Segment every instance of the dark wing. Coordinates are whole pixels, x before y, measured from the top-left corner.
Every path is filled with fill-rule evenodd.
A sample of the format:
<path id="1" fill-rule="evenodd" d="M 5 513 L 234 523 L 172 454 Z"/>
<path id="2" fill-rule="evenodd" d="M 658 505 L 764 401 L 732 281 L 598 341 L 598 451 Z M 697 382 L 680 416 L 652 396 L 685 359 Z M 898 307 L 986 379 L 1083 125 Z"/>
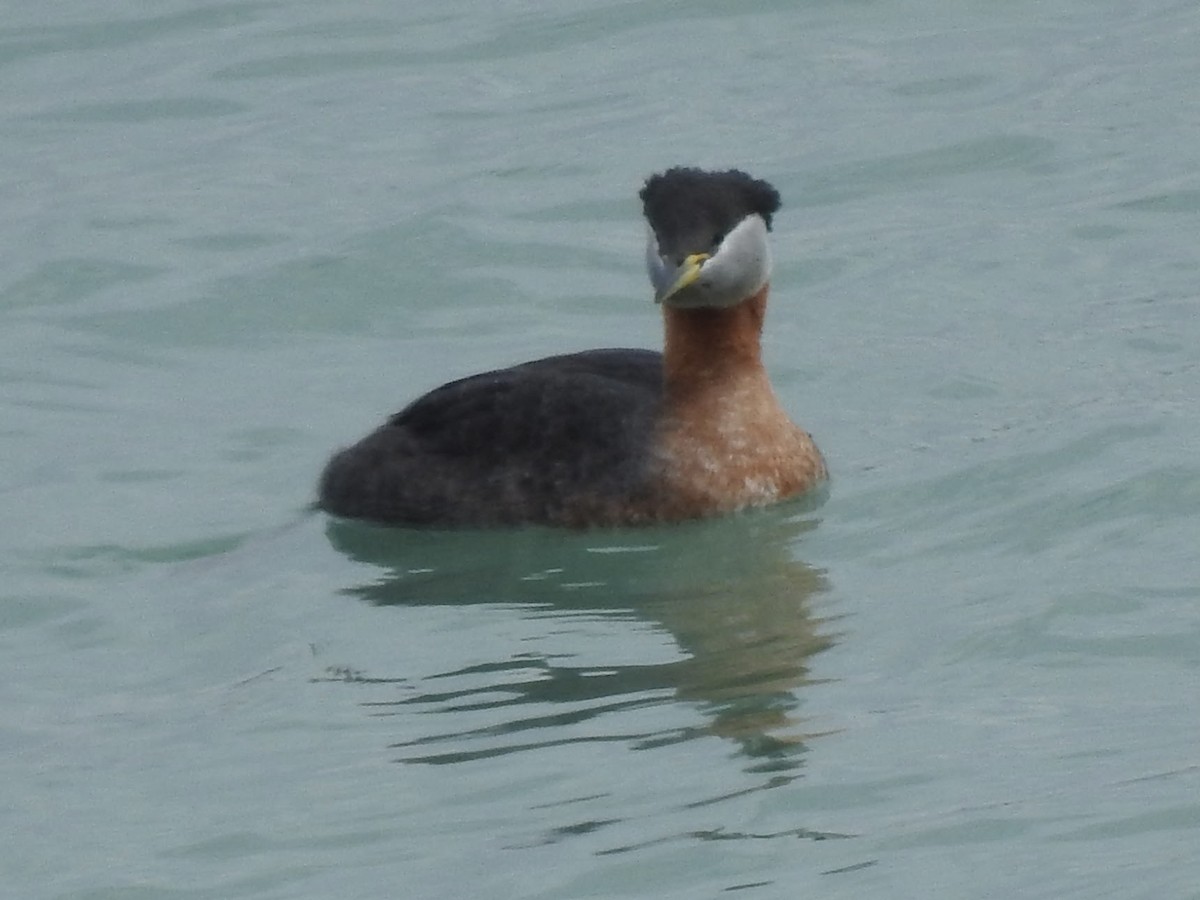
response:
<path id="1" fill-rule="evenodd" d="M 333 457 L 321 479 L 321 506 L 338 515 L 397 523 L 460 525 L 487 525 L 532 522 L 565 525 L 578 520 L 583 509 L 622 501 L 640 488 L 661 403 L 662 366 L 660 354 L 641 350 L 599 350 L 548 358 L 451 382 L 419 398 L 366 438 Z"/>

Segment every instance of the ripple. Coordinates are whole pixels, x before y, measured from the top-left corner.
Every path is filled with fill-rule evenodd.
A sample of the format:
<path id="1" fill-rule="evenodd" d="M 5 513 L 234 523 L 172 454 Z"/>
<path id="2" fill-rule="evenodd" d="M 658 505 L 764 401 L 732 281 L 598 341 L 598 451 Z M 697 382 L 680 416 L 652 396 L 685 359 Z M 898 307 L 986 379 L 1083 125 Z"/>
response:
<path id="1" fill-rule="evenodd" d="M 198 97 L 176 97 L 148 100 L 131 100 L 116 102 L 77 105 L 40 113 L 30 117 L 35 120 L 69 122 L 105 122 L 125 124 L 183 119 L 190 120 L 220 117 L 245 112 L 248 108 L 245 104 L 212 98 Z"/>
<path id="2" fill-rule="evenodd" d="M 1007 170 L 1031 170 L 1043 166 L 1053 158 L 1056 144 L 1048 139 L 1024 135 L 1008 134 L 955 143 L 928 150 L 874 158 L 827 168 L 822 174 L 810 179 L 795 201 L 798 206 L 824 205 L 909 188 L 948 177 Z"/>
<path id="3" fill-rule="evenodd" d="M 891 88 L 893 94 L 904 97 L 919 97 L 966 92 L 987 86 L 991 79 L 985 75 L 975 74 L 974 75 L 948 76 L 910 81 Z"/>
<path id="4" fill-rule="evenodd" d="M 44 306 L 77 301 L 117 285 L 132 284 L 148 280 L 166 271 L 163 267 L 138 265 L 116 260 L 74 257 L 67 257 L 39 266 L 34 273 L 10 285 L 0 293 L 0 304 L 8 306 Z"/>
<path id="5" fill-rule="evenodd" d="M 1200 190 L 1181 189 L 1176 191 L 1153 195 L 1116 204 L 1114 208 L 1138 212 L 1180 214 L 1191 214 L 1200 212 Z"/>
<path id="6" fill-rule="evenodd" d="M 82 24 L 0 28 L 0 65 L 36 56 L 124 47 L 171 34 L 192 34 L 198 29 L 214 29 L 248 23 L 256 19 L 263 10 L 271 8 L 273 3 L 248 0 L 244 2 L 211 3 L 198 9 L 169 14 L 121 19 L 104 18 Z"/>

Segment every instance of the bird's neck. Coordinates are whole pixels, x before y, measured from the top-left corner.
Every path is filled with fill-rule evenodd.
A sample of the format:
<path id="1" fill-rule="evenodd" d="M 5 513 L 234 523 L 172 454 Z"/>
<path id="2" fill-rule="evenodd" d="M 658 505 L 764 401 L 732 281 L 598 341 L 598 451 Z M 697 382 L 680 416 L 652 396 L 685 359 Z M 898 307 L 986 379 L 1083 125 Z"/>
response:
<path id="1" fill-rule="evenodd" d="M 729 309 L 666 309 L 663 411 L 656 440 L 656 457 L 665 505 L 675 518 L 689 518 L 767 504 L 806 491 L 824 477 L 824 464 L 810 437 L 791 421 L 776 398 L 761 360 L 760 339 L 767 297 L 766 286 L 752 297 Z"/>
<path id="2" fill-rule="evenodd" d="M 736 305 L 728 308 L 701 308 L 683 309 L 665 306 L 664 387 L 668 402 L 685 402 L 687 398 L 752 382 L 767 384 L 765 371 L 762 364 L 760 343 L 769 286 L 765 284 L 758 292 Z"/>

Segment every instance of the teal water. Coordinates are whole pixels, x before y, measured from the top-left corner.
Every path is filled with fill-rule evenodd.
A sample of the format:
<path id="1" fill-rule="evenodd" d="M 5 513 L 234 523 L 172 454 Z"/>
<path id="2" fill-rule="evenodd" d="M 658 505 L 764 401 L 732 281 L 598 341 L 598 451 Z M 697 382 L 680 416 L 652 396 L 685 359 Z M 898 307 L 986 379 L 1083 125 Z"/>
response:
<path id="1" fill-rule="evenodd" d="M 1199 316 L 1200 10 L 1190 3 L 695 3 L 67 2 L 8 6 L 0 36 L 0 897 L 87 900 L 239 898 L 1200 897 L 1200 513 Z M 597 533 L 403 534 L 330 522 L 307 509 L 323 458 L 422 390 L 478 369 L 587 346 L 656 346 L 660 331 L 643 272 L 636 191 L 645 175 L 675 163 L 744 167 L 782 191 L 766 355 L 783 402 L 818 439 L 835 474 L 827 501 L 677 528 Z"/>

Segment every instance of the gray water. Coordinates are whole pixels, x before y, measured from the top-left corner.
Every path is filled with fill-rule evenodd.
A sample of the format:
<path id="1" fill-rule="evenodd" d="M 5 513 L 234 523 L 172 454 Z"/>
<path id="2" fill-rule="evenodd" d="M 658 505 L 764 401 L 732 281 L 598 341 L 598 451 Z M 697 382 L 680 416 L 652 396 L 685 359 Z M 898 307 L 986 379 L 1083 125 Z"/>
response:
<path id="1" fill-rule="evenodd" d="M 230 898 L 1200 897 L 1200 482 L 1199 445 L 1200 7 L 1184 2 L 469 2 L 63 2 L 6 4 L 0 38 L 0 892 L 4 897 L 121 900 Z M 643 272 L 636 191 L 647 174 L 675 163 L 742 167 L 780 188 L 774 290 L 765 351 L 783 403 L 819 439 L 835 475 L 827 501 L 671 529 L 588 533 L 399 534 L 331 522 L 307 507 L 322 460 L 424 389 L 483 368 L 590 346 L 657 346 L 660 327 Z"/>

